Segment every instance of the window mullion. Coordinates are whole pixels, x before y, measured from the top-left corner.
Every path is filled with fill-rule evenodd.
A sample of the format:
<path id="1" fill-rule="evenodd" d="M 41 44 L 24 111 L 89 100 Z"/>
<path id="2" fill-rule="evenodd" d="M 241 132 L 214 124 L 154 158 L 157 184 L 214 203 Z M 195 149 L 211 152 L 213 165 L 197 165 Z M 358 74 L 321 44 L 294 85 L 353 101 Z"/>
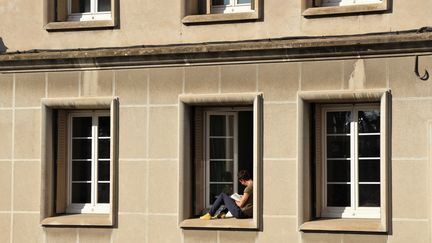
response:
<path id="1" fill-rule="evenodd" d="M 233 153 L 234 159 L 233 177 L 234 183 L 234 192 L 238 192 L 238 118 L 237 114 L 239 113 L 235 113 L 234 116 L 233 126 L 234 128 L 234 139 L 233 137 L 234 155 Z M 232 0 L 234 1 L 236 0 Z"/>
<path id="2" fill-rule="evenodd" d="M 91 1 L 90 5 L 90 9 L 91 13 L 95 14 L 97 11 L 97 0 L 89 0 Z"/>
<path id="3" fill-rule="evenodd" d="M 353 162 L 354 172 L 352 176 L 352 182 L 354 190 L 353 191 L 353 200 L 354 210 L 357 211 L 359 206 L 358 194 L 359 190 L 358 185 L 358 166 L 359 161 L 358 156 L 358 135 L 359 137 L 358 130 L 358 112 L 356 108 L 353 108 L 352 112 L 353 122 L 352 120 L 353 126 L 353 132 L 352 130 L 353 138 L 353 145 L 352 143 L 353 151 Z"/>

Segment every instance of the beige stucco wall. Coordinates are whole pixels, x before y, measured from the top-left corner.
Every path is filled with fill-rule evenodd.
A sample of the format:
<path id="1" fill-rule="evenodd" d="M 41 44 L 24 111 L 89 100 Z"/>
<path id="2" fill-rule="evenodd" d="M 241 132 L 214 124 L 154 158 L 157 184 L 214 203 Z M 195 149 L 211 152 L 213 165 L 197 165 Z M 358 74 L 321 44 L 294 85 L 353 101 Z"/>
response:
<path id="1" fill-rule="evenodd" d="M 430 169 L 432 145 L 432 81 L 423 82 L 416 78 L 413 72 L 415 57 L 409 57 L 323 61 L 296 63 L 279 63 L 119 70 L 0 74 L 0 135 L 0 214 L 0 242 L 70 242 L 218 242 L 275 242 L 334 243 L 374 242 L 383 243 L 431 242 Z M 316 90 L 348 90 L 390 88 L 392 92 L 392 132 L 391 191 L 392 225 L 389 235 L 357 234 L 303 233 L 298 232 L 298 213 L 297 168 L 302 161 L 297 161 L 297 91 Z M 264 146 L 263 231 L 249 231 L 181 230 L 178 226 L 178 170 L 179 166 L 178 135 L 178 94 L 253 92 L 264 92 Z M 81 96 L 120 96 L 119 195 L 118 228 L 43 228 L 39 221 L 41 171 L 40 167 L 41 97 L 76 97 Z M 432 65 L 432 57 L 421 57 L 421 68 Z"/>
<path id="2" fill-rule="evenodd" d="M 430 9 L 432 9 L 432 2 L 426 0 L 406 1 L 396 1 L 388 0 L 392 6 L 391 10 L 384 13 L 372 14 L 351 14 L 347 16 L 338 16 L 314 18 L 302 18 L 302 0 L 263 0 L 264 17 L 262 21 L 252 22 L 216 24 L 204 24 L 188 26 L 182 24 L 181 20 L 184 16 L 185 0 L 179 1 L 174 0 L 166 1 L 144 1 L 136 0 L 120 1 L 120 28 L 94 31 L 70 31 L 48 32 L 43 28 L 46 20 L 44 16 L 44 0 L 35 1 L 31 0 L 20 0 L 18 1 L 2 1 L 0 5 L 0 36 L 9 51 L 40 49 L 84 48 L 99 47 L 110 47 L 140 45 L 169 44 L 256 39 L 301 36 L 314 36 L 356 34 L 376 32 L 398 31 L 419 28 L 425 26 L 431 26 Z"/>

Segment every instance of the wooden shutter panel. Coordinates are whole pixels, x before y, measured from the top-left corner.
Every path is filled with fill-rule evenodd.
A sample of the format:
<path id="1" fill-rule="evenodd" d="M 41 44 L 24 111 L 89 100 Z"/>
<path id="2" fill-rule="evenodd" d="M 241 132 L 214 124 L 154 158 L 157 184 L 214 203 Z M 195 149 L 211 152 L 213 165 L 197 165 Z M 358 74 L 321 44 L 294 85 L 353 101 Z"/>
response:
<path id="1" fill-rule="evenodd" d="M 56 0 L 56 7 L 55 5 L 56 11 L 56 21 L 63 22 L 63 21 L 67 21 L 68 16 L 68 12 L 67 5 L 68 7 L 67 0 Z"/>
<path id="2" fill-rule="evenodd" d="M 322 201 L 322 187 L 324 182 L 322 180 L 322 128 L 322 112 L 321 105 L 317 104 L 315 107 L 315 133 L 316 137 L 315 144 L 315 155 L 316 159 L 315 163 L 315 192 L 316 190 L 315 204 L 316 208 L 315 212 L 317 218 L 321 217 Z"/>
<path id="3" fill-rule="evenodd" d="M 204 147 L 204 113 L 202 108 L 196 106 L 194 116 L 194 158 L 195 192 L 195 199 L 194 212 L 196 215 L 200 214 L 201 210 L 205 208 L 205 170 Z"/>
<path id="4" fill-rule="evenodd" d="M 56 213 L 65 213 L 67 205 L 67 157 L 68 145 L 67 112 L 63 110 L 59 110 L 57 120 L 57 144 L 56 173 Z"/>

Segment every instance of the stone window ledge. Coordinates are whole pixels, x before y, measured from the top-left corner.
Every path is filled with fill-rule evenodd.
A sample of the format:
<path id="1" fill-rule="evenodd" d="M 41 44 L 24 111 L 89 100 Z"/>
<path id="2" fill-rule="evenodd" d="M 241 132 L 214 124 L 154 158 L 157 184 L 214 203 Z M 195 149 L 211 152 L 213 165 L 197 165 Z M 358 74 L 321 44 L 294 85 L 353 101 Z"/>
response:
<path id="1" fill-rule="evenodd" d="M 240 219 L 232 218 L 224 219 L 206 220 L 202 220 L 198 218 L 188 219 L 184 220 L 180 223 L 180 227 L 184 229 L 227 229 L 250 230 L 257 230 L 258 228 L 256 222 L 252 219 Z"/>
<path id="2" fill-rule="evenodd" d="M 385 233 L 386 231 L 380 219 L 337 219 L 323 218 L 320 219 L 303 223 L 300 227 L 301 231 L 320 231 L 341 232 L 370 232 Z"/>
<path id="3" fill-rule="evenodd" d="M 49 31 L 66 30 L 71 30 L 88 29 L 109 28 L 113 28 L 116 26 L 114 21 L 112 20 L 98 20 L 96 21 L 79 21 L 57 22 L 51 22 L 45 25 L 45 30 Z"/>
<path id="4" fill-rule="evenodd" d="M 220 14 L 209 14 L 193 15 L 189 15 L 185 17 L 182 19 L 182 23 L 187 25 L 190 24 L 199 24 L 219 22 L 243 21 L 250 20 L 255 20 L 259 19 L 259 15 L 257 11 L 256 11 L 251 12 L 232 13 Z"/>
<path id="5" fill-rule="evenodd" d="M 99 227 L 113 226 L 112 218 L 110 214 L 70 214 L 66 215 L 62 215 L 45 218 L 40 222 L 44 226 L 101 226 Z"/>
<path id="6" fill-rule="evenodd" d="M 320 7 L 311 7 L 306 9 L 302 14 L 304 17 L 308 17 L 332 15 L 345 14 L 354 13 L 375 12 L 384 11 L 388 10 L 387 0 L 383 0 L 383 3 L 362 4 L 343 6 Z"/>

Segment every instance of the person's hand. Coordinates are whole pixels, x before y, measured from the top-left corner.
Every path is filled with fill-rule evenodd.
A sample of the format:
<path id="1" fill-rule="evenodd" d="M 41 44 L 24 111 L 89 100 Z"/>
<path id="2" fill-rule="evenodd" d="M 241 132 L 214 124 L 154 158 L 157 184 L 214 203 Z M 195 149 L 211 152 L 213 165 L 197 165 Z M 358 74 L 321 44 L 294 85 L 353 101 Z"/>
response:
<path id="1" fill-rule="evenodd" d="M 241 202 L 239 201 L 235 201 L 236 205 L 239 207 L 241 207 Z"/>

